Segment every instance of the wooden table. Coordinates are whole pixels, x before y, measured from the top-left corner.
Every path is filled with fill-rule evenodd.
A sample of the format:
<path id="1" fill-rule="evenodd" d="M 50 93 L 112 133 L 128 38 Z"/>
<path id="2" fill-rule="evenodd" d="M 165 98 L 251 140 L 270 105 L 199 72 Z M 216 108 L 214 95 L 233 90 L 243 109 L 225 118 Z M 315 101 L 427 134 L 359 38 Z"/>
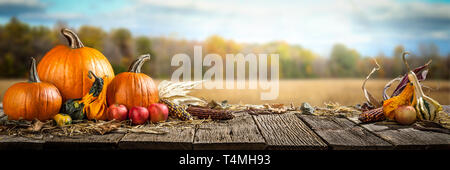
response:
<path id="1" fill-rule="evenodd" d="M 450 134 L 416 130 L 409 126 L 391 125 L 359 124 L 357 119 L 307 115 L 296 112 L 289 112 L 284 114 L 262 115 L 250 115 L 246 113 L 237 113 L 234 119 L 205 124 L 193 128 L 179 127 L 166 129 L 169 133 L 162 135 L 134 133 L 112 133 L 104 135 L 96 135 L 76 137 L 45 137 L 41 139 L 33 139 L 3 135 L 0 135 L 0 150 L 14 150 L 21 149 L 44 150 L 143 150 L 151 149 L 176 150 L 302 150 L 366 150 L 427 149 L 450 149 Z M 450 107 L 444 106 L 448 113 Z"/>

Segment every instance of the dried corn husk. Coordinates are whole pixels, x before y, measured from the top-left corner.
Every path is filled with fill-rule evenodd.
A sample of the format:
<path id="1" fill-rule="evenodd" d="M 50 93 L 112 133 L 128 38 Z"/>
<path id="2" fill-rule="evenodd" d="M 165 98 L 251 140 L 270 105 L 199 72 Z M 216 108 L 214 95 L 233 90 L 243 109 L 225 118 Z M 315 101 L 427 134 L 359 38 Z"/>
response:
<path id="1" fill-rule="evenodd" d="M 365 85 L 367 81 L 371 76 L 373 74 L 380 69 L 381 69 L 381 67 L 374 58 L 374 61 L 376 65 L 369 74 L 364 81 L 362 87 L 362 89 L 366 98 L 368 103 L 375 107 L 380 107 L 381 105 L 381 103 L 373 97 L 370 93 L 365 87 Z"/>
<path id="2" fill-rule="evenodd" d="M 431 64 L 432 60 L 429 60 L 427 63 L 412 70 L 417 76 L 419 82 L 425 80 L 428 72 L 428 66 Z M 403 77 L 402 79 L 392 94 L 391 97 L 396 96 L 401 93 L 401 92 L 405 87 L 408 82 L 410 82 L 408 78 L 408 71 Z M 409 66 L 406 67 L 409 68 Z"/>
<path id="3" fill-rule="evenodd" d="M 394 79 L 393 79 L 386 84 L 383 90 L 383 100 L 387 100 L 391 98 L 388 94 L 387 96 L 387 91 L 393 83 L 397 81 L 401 81 L 402 79 L 402 77 L 398 77 Z"/>
<path id="4" fill-rule="evenodd" d="M 383 90 L 383 101 L 386 100 L 390 99 L 392 97 L 399 95 L 410 81 L 409 80 L 407 74 L 403 75 L 405 76 L 398 77 L 388 82 L 385 86 Z M 376 67 L 372 69 L 372 70 L 366 78 L 364 82 L 363 83 L 362 88 L 365 96 L 370 107 L 368 108 L 377 108 L 379 105 L 381 108 L 381 103 L 383 103 L 377 100 L 366 90 L 365 85 L 365 84 L 372 74 L 381 69 L 380 65 L 378 64 L 376 60 L 375 61 Z M 428 72 L 428 67 L 431 62 L 431 60 L 422 66 L 416 68 L 412 71 L 417 75 L 418 75 L 418 80 L 421 81 L 425 80 Z M 395 81 L 396 83 L 397 81 L 401 81 L 400 82 L 397 86 L 391 96 L 387 95 L 387 91 Z"/>
<path id="5" fill-rule="evenodd" d="M 160 82 L 158 86 L 159 96 L 162 99 L 168 100 L 176 104 L 177 105 L 189 105 L 204 106 L 208 103 L 206 101 L 196 97 L 188 95 L 189 94 L 191 89 L 195 88 L 195 87 L 200 84 L 204 82 L 202 81 L 198 81 L 178 82 L 174 82 L 163 80 L 165 81 Z"/>

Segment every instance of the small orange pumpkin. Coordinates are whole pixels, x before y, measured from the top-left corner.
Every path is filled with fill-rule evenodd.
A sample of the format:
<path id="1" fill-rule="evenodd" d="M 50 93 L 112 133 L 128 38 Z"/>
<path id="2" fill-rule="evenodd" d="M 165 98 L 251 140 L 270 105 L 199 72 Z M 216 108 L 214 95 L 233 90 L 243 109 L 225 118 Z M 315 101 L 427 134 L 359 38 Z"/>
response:
<path id="1" fill-rule="evenodd" d="M 108 84 L 114 77 L 114 72 L 112 67 L 106 57 L 102 53 L 95 49 L 87 47 L 85 47 L 76 34 L 71 30 L 63 28 L 61 32 L 67 39 L 69 42 L 69 46 L 61 45 L 56 46 L 44 55 L 37 68 L 40 78 L 44 81 L 54 84 L 60 91 L 64 102 L 69 99 L 75 99 L 80 98 L 89 92 L 90 88 L 94 81 L 86 76 L 90 70 L 98 76 L 102 77 L 106 75 L 109 77 L 105 80 L 105 84 Z"/>
<path id="2" fill-rule="evenodd" d="M 152 79 L 152 78 L 141 72 L 141 68 L 144 62 L 150 59 L 150 55 L 146 54 L 141 56 L 133 62 L 129 68 L 128 72 L 124 72 L 117 75 L 111 82 L 108 86 L 107 91 L 107 101 L 108 105 L 117 104 L 121 104 L 125 105 L 129 110 L 134 106 L 138 106 L 147 107 L 151 104 L 159 102 L 158 90 Z"/>
<path id="3" fill-rule="evenodd" d="M 36 62 L 34 58 L 31 58 L 31 64 L 29 74 L 29 82 L 25 82 L 17 83 L 8 88 L 4 95 L 3 102 L 4 111 L 10 120 L 18 120 L 23 119 L 28 120 L 32 120 L 36 118 L 42 121 L 52 119 L 59 112 L 62 102 L 62 98 L 58 89 L 52 84 L 40 81 L 39 77 L 36 72 Z"/>

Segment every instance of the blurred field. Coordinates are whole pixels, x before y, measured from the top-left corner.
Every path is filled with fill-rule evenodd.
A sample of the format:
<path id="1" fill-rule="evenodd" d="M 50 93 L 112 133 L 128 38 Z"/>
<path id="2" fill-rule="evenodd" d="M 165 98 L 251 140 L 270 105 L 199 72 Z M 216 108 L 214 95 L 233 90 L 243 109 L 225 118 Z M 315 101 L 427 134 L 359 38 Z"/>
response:
<path id="1" fill-rule="evenodd" d="M 304 102 L 308 102 L 314 105 L 323 105 L 324 102 L 337 102 L 343 105 L 353 105 L 364 102 L 365 100 L 361 87 L 363 80 L 361 79 L 307 79 L 303 80 L 280 80 L 279 96 L 277 100 L 269 101 L 262 101 L 259 99 L 261 90 L 210 90 L 202 89 L 193 91 L 192 95 L 205 98 L 209 100 L 213 99 L 219 101 L 226 100 L 230 103 L 257 104 L 272 103 L 283 103 L 288 104 L 293 103 L 297 106 Z M 450 81 L 438 80 L 433 81 L 425 81 L 424 84 L 432 89 L 424 89 L 426 94 L 443 104 L 450 105 Z M 389 80 L 376 79 L 378 80 L 369 80 L 367 85 L 368 89 L 376 98 L 381 99 L 382 91 L 384 86 Z M 0 80 L 0 90 L 1 100 L 3 99 L 3 95 L 7 88 L 13 84 L 20 81 L 26 81 L 14 79 L 15 80 Z M 396 85 L 395 83 L 388 92 L 391 93 Z"/>
<path id="2" fill-rule="evenodd" d="M 260 95 L 260 91 L 254 90 L 197 90 L 192 93 L 192 95 L 205 97 L 206 99 L 227 100 L 231 103 L 257 104 L 272 103 L 281 103 L 288 104 L 293 103 L 297 106 L 304 102 L 308 102 L 313 105 L 323 105 L 324 102 L 337 102 L 343 105 L 353 105 L 364 102 L 365 100 L 361 87 L 363 80 L 361 79 L 307 79 L 303 80 L 280 80 L 279 96 L 277 100 L 271 101 L 262 101 L 259 99 Z M 424 83 L 424 84 L 433 90 L 426 89 L 424 90 L 427 95 L 437 100 L 442 104 L 450 104 L 450 81 L 429 81 Z M 367 84 L 366 84 L 369 91 L 378 99 L 382 99 L 382 91 L 385 85 L 389 80 L 379 80 L 369 80 Z M 397 84 L 396 82 L 388 92 L 388 94 L 391 94 Z"/>

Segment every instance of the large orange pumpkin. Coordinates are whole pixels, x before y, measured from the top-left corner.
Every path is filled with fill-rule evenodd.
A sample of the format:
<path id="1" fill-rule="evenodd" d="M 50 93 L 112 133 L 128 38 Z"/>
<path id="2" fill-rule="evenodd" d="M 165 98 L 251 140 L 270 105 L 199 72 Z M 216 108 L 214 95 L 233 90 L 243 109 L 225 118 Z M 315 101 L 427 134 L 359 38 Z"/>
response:
<path id="1" fill-rule="evenodd" d="M 18 120 L 23 119 L 28 120 L 32 120 L 36 118 L 40 120 L 48 120 L 53 118 L 59 112 L 62 102 L 62 98 L 60 94 L 58 89 L 52 84 L 40 81 L 39 77 L 36 72 L 36 61 L 32 57 L 29 75 L 29 82 L 23 82 L 12 85 L 5 93 L 3 100 L 3 105 L 5 114 L 8 115 L 8 119 L 13 120 Z"/>
<path id="2" fill-rule="evenodd" d="M 71 99 L 81 98 L 82 97 L 89 92 L 91 86 L 94 80 L 90 79 L 86 76 L 90 70 L 98 76 L 101 77 L 107 75 L 108 78 L 104 81 L 107 85 L 114 77 L 114 72 L 112 67 L 106 57 L 102 53 L 95 49 L 87 47 L 85 47 L 76 34 L 71 30 L 63 28 L 61 32 L 67 39 L 69 42 L 69 46 L 61 45 L 56 46 L 45 55 L 40 62 L 37 68 L 40 78 L 44 81 L 54 84 L 60 91 L 64 101 Z"/>
<path id="3" fill-rule="evenodd" d="M 148 55 L 143 55 L 133 62 L 129 68 L 128 72 L 124 72 L 117 75 L 110 83 L 107 88 L 107 99 L 108 105 L 117 104 L 121 104 L 125 105 L 129 110 L 134 106 L 138 106 L 147 107 L 151 104 L 155 103 L 159 101 L 158 90 L 152 79 L 152 78 L 141 72 L 141 68 L 144 62 L 150 59 L 150 55 L 146 54 Z"/>

